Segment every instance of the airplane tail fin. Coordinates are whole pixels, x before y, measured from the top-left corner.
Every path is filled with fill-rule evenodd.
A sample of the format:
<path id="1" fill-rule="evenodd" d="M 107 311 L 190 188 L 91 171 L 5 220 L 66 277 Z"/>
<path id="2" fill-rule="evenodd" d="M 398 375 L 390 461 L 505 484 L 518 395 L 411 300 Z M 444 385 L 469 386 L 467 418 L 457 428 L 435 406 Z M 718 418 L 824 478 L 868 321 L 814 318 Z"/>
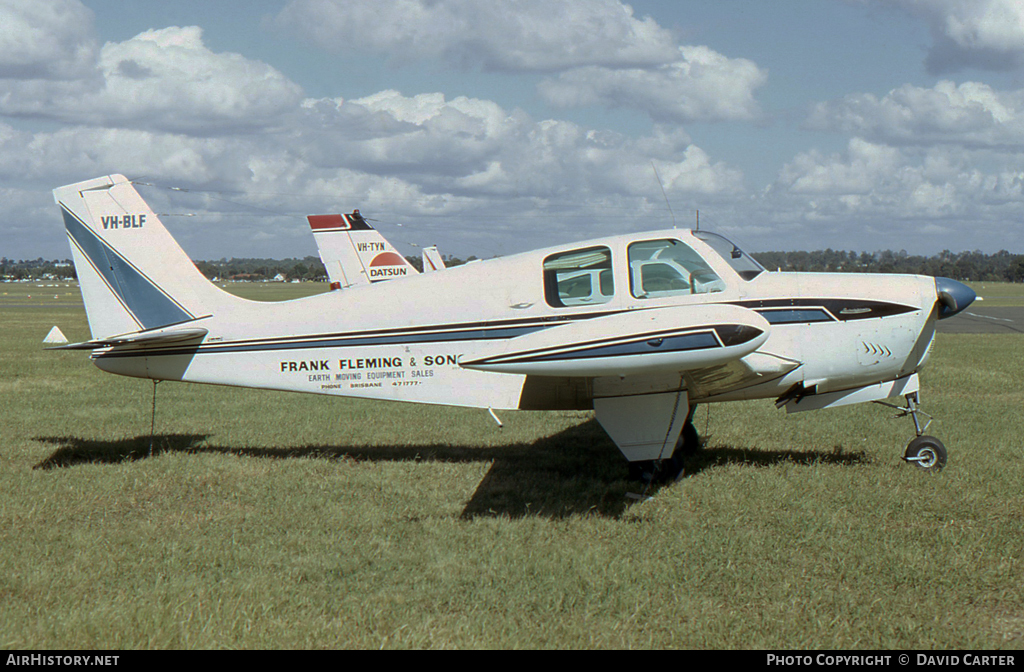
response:
<path id="1" fill-rule="evenodd" d="M 446 266 L 441 254 L 436 246 L 431 246 L 422 249 L 423 266 L 424 272 L 431 272 L 445 270 Z"/>
<path id="2" fill-rule="evenodd" d="M 212 314 L 220 307 L 234 303 L 248 303 L 219 289 L 203 276 L 126 177 L 111 175 L 54 189 L 54 199 L 61 208 L 93 339 L 97 340 L 186 324 Z"/>
<path id="3" fill-rule="evenodd" d="M 418 274 L 417 270 L 377 231 L 356 211 L 350 214 L 312 215 L 307 217 L 333 289 L 343 288 Z"/>

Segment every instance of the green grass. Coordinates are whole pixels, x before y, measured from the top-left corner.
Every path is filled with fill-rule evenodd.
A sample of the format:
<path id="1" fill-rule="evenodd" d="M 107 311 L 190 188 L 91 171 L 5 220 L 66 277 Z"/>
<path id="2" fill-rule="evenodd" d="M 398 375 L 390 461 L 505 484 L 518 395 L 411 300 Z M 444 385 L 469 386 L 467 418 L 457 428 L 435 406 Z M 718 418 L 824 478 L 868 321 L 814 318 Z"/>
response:
<path id="1" fill-rule="evenodd" d="M 280 283 L 273 282 L 261 283 L 243 283 L 217 283 L 220 287 L 231 293 L 248 299 L 262 301 L 277 301 L 309 296 L 329 291 L 329 284 L 324 282 Z"/>
<path id="2" fill-rule="evenodd" d="M 1024 306 L 1024 283 L 971 282 L 967 284 L 983 299 L 983 306 L 995 307 Z"/>
<path id="3" fill-rule="evenodd" d="M 929 430 L 951 450 L 948 468 L 936 475 L 924 473 L 899 460 L 912 432 L 910 421 L 874 404 L 787 416 L 768 401 L 702 406 L 695 419 L 709 446 L 688 464 L 681 482 L 653 489 L 647 502 L 630 500 L 625 462 L 588 413 L 503 412 L 500 430 L 486 412 L 169 383 L 157 386 L 156 441 L 149 455 L 152 383 L 102 374 L 82 352 L 43 352 L 40 341 L 55 323 L 74 341 L 89 334 L 78 296 L 40 302 L 37 288 L 0 284 L 0 648 L 482 648 L 486 647 L 1019 649 L 1024 647 L 1024 392 L 1024 340 L 1015 335 L 939 335 L 932 361 L 922 376 L 924 408 L 938 418 Z M 244 289 L 284 296 L 288 286 Z"/>

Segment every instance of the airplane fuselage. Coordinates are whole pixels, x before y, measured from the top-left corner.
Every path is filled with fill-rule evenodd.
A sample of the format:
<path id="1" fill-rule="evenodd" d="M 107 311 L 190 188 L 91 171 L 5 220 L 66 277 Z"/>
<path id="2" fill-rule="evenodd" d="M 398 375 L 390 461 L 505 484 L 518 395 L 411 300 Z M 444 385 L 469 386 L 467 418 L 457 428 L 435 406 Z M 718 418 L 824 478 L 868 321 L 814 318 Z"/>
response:
<path id="1" fill-rule="evenodd" d="M 191 323 L 209 331 L 201 343 L 96 349 L 92 358 L 99 368 L 122 375 L 357 397 L 504 409 L 591 408 L 594 396 L 659 392 L 686 388 L 691 402 L 780 397 L 797 384 L 818 394 L 907 378 L 925 363 L 934 333 L 936 293 L 934 278 L 917 276 L 763 272 L 746 281 L 722 258 L 688 232 L 671 230 L 614 237 L 477 262 L 447 270 L 280 303 L 251 303 L 260 319 L 245 319 L 229 308 Z M 709 292 L 679 294 L 638 291 L 627 248 L 634 243 L 680 238 L 702 256 L 719 280 Z M 560 302 L 545 284 L 544 260 L 595 248 L 609 250 L 610 290 Z M 708 322 L 764 332 L 767 336 L 742 356 L 723 355 L 724 340 L 716 348 L 684 347 L 666 355 L 651 343 L 663 338 L 699 340 L 687 328 L 707 333 Z M 540 343 L 538 333 L 560 328 L 567 342 Z M 561 359 L 559 353 L 584 339 L 596 345 Z M 531 357 L 516 353 L 516 343 L 528 341 Z M 696 358 L 673 369 L 673 357 Z M 642 337 L 649 321 L 653 338 Z"/>

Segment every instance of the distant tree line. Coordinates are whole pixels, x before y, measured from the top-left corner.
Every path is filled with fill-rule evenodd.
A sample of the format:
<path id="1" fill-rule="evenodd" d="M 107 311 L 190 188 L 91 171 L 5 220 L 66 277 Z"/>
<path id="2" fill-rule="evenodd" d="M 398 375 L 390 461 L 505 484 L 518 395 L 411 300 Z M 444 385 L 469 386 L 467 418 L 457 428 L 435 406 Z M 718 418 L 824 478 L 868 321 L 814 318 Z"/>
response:
<path id="1" fill-rule="evenodd" d="M 327 281 L 327 274 L 319 257 L 307 256 L 301 259 L 291 258 L 280 260 L 256 258 L 224 259 L 217 261 L 195 261 L 197 268 L 209 279 L 245 281 L 270 281 L 279 275 L 287 280 L 314 281 Z"/>
<path id="2" fill-rule="evenodd" d="M 5 258 L 0 258 L 0 278 L 7 280 L 34 280 L 49 279 L 64 280 L 73 279 L 77 277 L 71 260 L 45 260 L 41 258 L 34 260 L 23 260 L 15 261 Z"/>
<path id="3" fill-rule="evenodd" d="M 328 277 L 320 257 L 308 256 L 301 259 L 274 260 L 270 259 L 222 259 L 218 261 L 196 261 L 196 265 L 203 274 L 210 279 L 217 278 L 222 280 L 263 281 L 271 280 L 280 275 L 287 280 L 316 281 L 327 281 Z M 443 258 L 448 267 L 460 265 L 466 262 L 458 258 L 448 256 Z M 418 271 L 422 272 L 422 259 L 418 257 L 405 257 Z M 472 255 L 467 261 L 475 259 Z"/>
<path id="4" fill-rule="evenodd" d="M 769 270 L 817 272 L 900 273 L 947 277 L 967 281 L 991 281 L 1024 282 L 1024 254 L 1012 254 L 1005 250 L 989 255 L 978 251 L 954 253 L 947 250 L 929 257 L 909 254 L 905 251 L 858 252 L 827 249 L 813 252 L 763 252 L 752 255 Z M 307 256 L 301 259 L 292 258 L 281 260 L 251 258 L 195 262 L 199 270 L 210 279 L 245 281 L 270 281 L 279 275 L 288 280 L 327 281 L 327 274 L 319 257 Z M 73 279 L 77 277 L 71 260 L 12 260 L 5 257 L 0 260 L 0 278 L 7 280 Z M 449 256 L 444 259 L 449 268 L 477 259 L 473 255 L 465 260 Z M 413 266 L 422 272 L 422 260 L 418 257 L 406 257 Z"/>
<path id="5" fill-rule="evenodd" d="M 280 275 L 287 280 L 314 281 L 327 281 L 327 274 L 320 258 L 315 256 L 307 256 L 301 259 L 291 258 L 280 260 L 255 258 L 229 259 L 223 258 L 217 261 L 195 261 L 197 268 L 209 279 L 244 281 L 269 281 Z M 65 280 L 78 278 L 71 259 L 59 260 L 12 260 L 5 257 L 0 260 L 0 279 L 11 281 L 52 279 Z M 477 257 L 471 256 L 465 260 L 446 255 L 445 262 L 448 267 L 460 265 Z M 417 270 L 422 271 L 422 259 L 418 257 L 406 257 Z"/>
<path id="6" fill-rule="evenodd" d="M 929 257 L 908 254 L 905 250 L 894 252 L 889 250 L 871 253 L 827 249 L 823 251 L 805 252 L 761 252 L 752 255 L 769 270 L 820 272 L 891 273 L 924 275 L 968 281 L 991 281 L 1024 282 L 1024 254 L 1012 254 L 1005 250 L 989 255 L 978 251 L 954 253 L 946 250 Z"/>

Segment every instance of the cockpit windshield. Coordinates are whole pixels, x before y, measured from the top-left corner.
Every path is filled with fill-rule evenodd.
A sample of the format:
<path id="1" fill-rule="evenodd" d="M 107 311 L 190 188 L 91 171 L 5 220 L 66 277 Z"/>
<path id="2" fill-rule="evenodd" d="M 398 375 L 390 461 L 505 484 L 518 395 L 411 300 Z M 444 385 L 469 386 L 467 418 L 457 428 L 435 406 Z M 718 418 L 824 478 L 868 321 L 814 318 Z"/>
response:
<path id="1" fill-rule="evenodd" d="M 750 280 L 766 270 L 758 262 L 727 239 L 717 234 L 704 231 L 693 231 L 693 235 L 707 244 L 717 253 L 745 280 Z"/>

